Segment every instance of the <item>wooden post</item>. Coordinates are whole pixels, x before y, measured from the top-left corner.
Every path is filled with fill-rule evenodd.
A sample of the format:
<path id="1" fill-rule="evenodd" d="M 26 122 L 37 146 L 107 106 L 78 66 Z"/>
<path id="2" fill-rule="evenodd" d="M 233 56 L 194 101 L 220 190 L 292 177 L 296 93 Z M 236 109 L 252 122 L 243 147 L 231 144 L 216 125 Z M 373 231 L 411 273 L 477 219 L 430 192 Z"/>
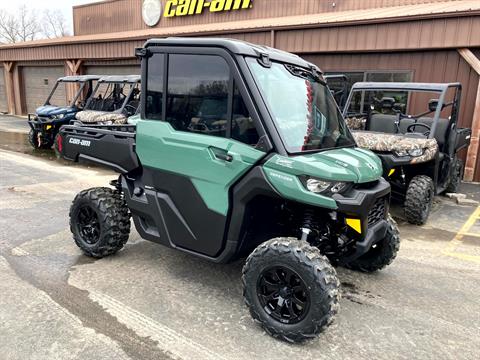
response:
<path id="1" fill-rule="evenodd" d="M 67 60 L 65 61 L 66 69 L 66 75 L 71 76 L 81 75 L 80 74 L 80 69 L 83 62 L 82 60 Z M 69 83 L 67 84 L 66 85 L 66 92 L 67 102 L 70 102 L 74 97 L 79 88 L 79 84 Z"/>
<path id="2" fill-rule="evenodd" d="M 12 62 L 4 62 L 4 66 L 3 64 L 4 69 L 5 87 L 7 100 L 8 112 L 11 114 L 15 114 L 15 95 L 13 81 L 13 75 L 12 71 L 15 64 Z"/>
<path id="3" fill-rule="evenodd" d="M 480 148 L 479 137 L 480 139 L 480 77 L 479 78 L 479 82 L 476 97 L 472 123 L 472 132 L 471 143 L 467 155 L 464 178 L 467 181 L 472 181 L 474 178 L 477 159 Z M 480 76 L 480 61 L 468 48 L 457 49 L 459 53 L 462 57 L 472 68 Z"/>
<path id="4" fill-rule="evenodd" d="M 270 47 L 274 48 L 275 46 L 275 30 L 272 29 L 271 32 Z"/>

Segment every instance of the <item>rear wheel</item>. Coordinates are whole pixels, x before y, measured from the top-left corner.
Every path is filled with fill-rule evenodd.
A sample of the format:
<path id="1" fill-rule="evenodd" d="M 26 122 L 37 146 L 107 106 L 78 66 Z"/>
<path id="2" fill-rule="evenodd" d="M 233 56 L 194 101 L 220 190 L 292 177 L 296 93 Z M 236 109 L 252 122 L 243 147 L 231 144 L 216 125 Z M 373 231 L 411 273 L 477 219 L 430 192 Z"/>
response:
<path id="1" fill-rule="evenodd" d="M 461 159 L 455 158 L 452 165 L 451 176 L 450 180 L 449 178 L 449 183 L 446 190 L 447 193 L 455 193 L 457 192 L 461 182 L 462 176 L 463 178 L 464 166 L 463 162 Z"/>
<path id="2" fill-rule="evenodd" d="M 369 251 L 357 259 L 347 264 L 346 267 L 355 270 L 368 273 L 380 270 L 391 264 L 396 257 L 400 246 L 400 240 L 399 231 L 396 223 L 389 214 L 387 221 L 388 221 L 388 227 L 387 232 L 384 238 L 372 246 Z"/>
<path id="3" fill-rule="evenodd" d="M 97 258 L 101 258 L 115 253 L 121 249 L 128 240 L 130 229 L 130 214 L 123 198 L 118 192 L 108 188 L 94 188 L 82 191 L 75 197 L 70 210 L 70 227 L 75 243 L 86 255 Z"/>
<path id="4" fill-rule="evenodd" d="M 319 250 L 305 242 L 292 238 L 276 238 L 262 244 L 249 256 L 243 269 L 244 298 L 252 316 L 269 334 L 276 338 L 291 342 L 301 342 L 314 337 L 331 324 L 338 310 L 339 292 L 339 282 L 334 269 L 325 256 L 321 255 Z"/>
<path id="5" fill-rule="evenodd" d="M 433 180 L 429 177 L 424 175 L 420 175 L 412 178 L 407 190 L 405 203 L 404 205 L 405 215 L 409 223 L 417 225 L 422 225 L 426 223 L 432 207 L 434 196 L 434 187 Z"/>

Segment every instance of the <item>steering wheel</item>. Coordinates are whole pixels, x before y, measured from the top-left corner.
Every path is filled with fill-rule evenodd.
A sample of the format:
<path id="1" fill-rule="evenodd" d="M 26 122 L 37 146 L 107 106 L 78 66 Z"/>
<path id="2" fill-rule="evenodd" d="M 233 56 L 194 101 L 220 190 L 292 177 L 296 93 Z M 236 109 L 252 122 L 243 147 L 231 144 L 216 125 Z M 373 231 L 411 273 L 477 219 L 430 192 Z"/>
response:
<path id="1" fill-rule="evenodd" d="M 124 112 L 128 115 L 129 114 L 134 115 L 136 113 L 137 109 L 135 106 L 130 105 L 126 104 L 124 108 Z"/>
<path id="2" fill-rule="evenodd" d="M 414 128 L 418 126 L 423 127 L 427 129 L 427 131 L 422 134 L 426 136 L 428 136 L 429 135 L 431 130 L 430 126 L 427 125 L 423 123 L 413 123 L 407 127 L 406 131 L 410 133 L 414 132 Z"/>

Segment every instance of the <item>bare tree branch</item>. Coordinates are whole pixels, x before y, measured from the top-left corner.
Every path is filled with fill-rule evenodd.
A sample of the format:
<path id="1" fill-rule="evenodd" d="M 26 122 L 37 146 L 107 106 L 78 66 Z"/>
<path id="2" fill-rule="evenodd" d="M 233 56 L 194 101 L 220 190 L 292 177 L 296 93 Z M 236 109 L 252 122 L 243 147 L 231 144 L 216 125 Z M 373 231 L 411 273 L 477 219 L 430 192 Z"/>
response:
<path id="1" fill-rule="evenodd" d="M 30 9 L 25 5 L 19 7 L 16 13 L 14 14 L 0 8 L 0 42 L 9 43 L 13 43 L 44 38 L 55 38 L 69 35 L 68 26 L 65 18 L 62 12 L 58 9 L 52 10 L 44 10 L 41 14 L 35 9 Z"/>

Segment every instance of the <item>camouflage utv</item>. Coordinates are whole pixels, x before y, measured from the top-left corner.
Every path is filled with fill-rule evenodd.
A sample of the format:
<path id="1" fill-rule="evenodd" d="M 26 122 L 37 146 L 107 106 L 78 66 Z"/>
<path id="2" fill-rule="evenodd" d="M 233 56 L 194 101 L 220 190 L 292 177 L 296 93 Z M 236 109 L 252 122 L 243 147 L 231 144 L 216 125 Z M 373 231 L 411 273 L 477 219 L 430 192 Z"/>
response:
<path id="1" fill-rule="evenodd" d="M 391 184 L 393 198 L 403 202 L 406 219 L 413 224 L 421 225 L 426 222 L 431 210 L 434 196 L 446 192 L 456 192 L 463 175 L 463 164 L 458 153 L 470 145 L 471 129 L 457 127 L 460 103 L 461 87 L 459 83 L 440 84 L 426 83 L 355 83 L 346 102 L 344 113 L 347 124 L 352 132 L 358 146 L 374 151 L 382 160 L 384 176 Z M 424 112 L 417 114 L 409 114 L 407 109 L 415 107 L 419 108 L 425 102 Z"/>
<path id="2" fill-rule="evenodd" d="M 126 124 L 129 117 L 137 114 L 140 102 L 140 75 L 116 75 L 114 76 L 105 76 L 99 79 L 96 87 L 87 102 L 84 109 L 76 114 L 74 123 L 78 125 L 119 125 Z"/>

